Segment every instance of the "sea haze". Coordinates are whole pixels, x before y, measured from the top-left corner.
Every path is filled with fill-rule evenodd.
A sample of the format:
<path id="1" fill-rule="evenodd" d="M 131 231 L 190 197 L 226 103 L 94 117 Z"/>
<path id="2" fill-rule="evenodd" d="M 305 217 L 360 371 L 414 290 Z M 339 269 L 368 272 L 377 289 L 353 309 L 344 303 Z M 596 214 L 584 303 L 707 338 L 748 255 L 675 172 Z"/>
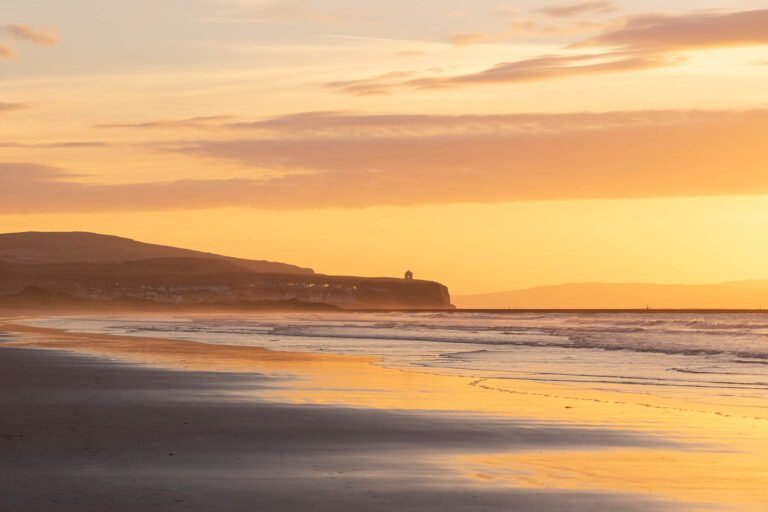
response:
<path id="1" fill-rule="evenodd" d="M 259 346 L 275 350 L 379 356 L 385 366 L 437 373 L 487 378 L 535 380 L 603 390 L 640 393 L 718 403 L 725 399 L 760 408 L 768 397 L 768 317 L 762 314 L 642 313 L 398 313 L 372 313 L 292 314 L 269 313 L 249 315 L 62 317 L 31 320 L 27 324 L 79 332 L 182 339 L 212 344 Z"/>

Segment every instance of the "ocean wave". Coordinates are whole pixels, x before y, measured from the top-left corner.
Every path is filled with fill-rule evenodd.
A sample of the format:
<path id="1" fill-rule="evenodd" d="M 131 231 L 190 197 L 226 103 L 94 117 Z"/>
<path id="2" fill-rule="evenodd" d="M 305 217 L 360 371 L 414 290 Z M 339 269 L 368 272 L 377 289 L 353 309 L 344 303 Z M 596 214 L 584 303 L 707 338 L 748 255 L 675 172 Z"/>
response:
<path id="1" fill-rule="evenodd" d="M 200 316 L 141 318 L 102 318 L 52 319 L 36 323 L 75 331 L 184 339 L 206 343 L 263 346 L 277 350 L 330 352 L 379 356 L 385 365 L 423 369 L 435 373 L 452 371 L 468 376 L 491 375 L 495 378 L 512 378 L 520 375 L 543 381 L 585 383 L 592 385 L 633 386 L 658 386 L 717 389 L 745 389 L 759 392 L 743 393 L 751 399 L 764 393 L 768 382 L 768 341 L 763 330 L 768 327 L 763 316 L 736 315 L 707 318 L 691 314 L 640 315 L 634 314 L 592 314 L 384 313 L 295 314 L 270 314 L 227 316 Z"/>
<path id="2" fill-rule="evenodd" d="M 277 322 L 256 324 L 246 322 L 235 326 L 213 325 L 205 323 L 163 324 L 138 325 L 130 324 L 113 324 L 110 328 L 133 334 L 144 332 L 159 335 L 165 333 L 214 335 L 298 337 L 310 339 L 409 342 L 496 346 L 577 349 L 582 350 L 621 351 L 688 356 L 713 356 L 726 355 L 741 359 L 768 359 L 768 347 L 744 347 L 734 344 L 713 343 L 691 336 L 702 335 L 709 339 L 713 335 L 713 331 L 688 331 L 683 339 L 677 330 L 660 329 L 650 335 L 641 327 L 526 327 L 463 325 L 427 325 L 418 322 L 405 326 L 400 322 L 340 322 L 336 324 L 327 322 L 309 322 L 298 324 L 281 324 Z M 752 336 L 750 332 L 737 333 L 721 332 L 721 339 L 738 336 Z"/>

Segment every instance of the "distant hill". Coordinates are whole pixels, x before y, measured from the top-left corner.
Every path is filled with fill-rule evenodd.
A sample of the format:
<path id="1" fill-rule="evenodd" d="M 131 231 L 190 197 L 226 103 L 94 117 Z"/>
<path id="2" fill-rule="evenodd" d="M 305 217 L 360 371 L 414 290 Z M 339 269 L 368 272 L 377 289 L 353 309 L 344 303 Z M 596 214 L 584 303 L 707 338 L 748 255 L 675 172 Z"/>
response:
<path id="1" fill-rule="evenodd" d="M 187 308 L 195 310 L 218 308 L 249 310 L 254 308 L 313 309 L 357 308 L 390 309 L 451 309 L 449 289 L 439 283 L 421 280 L 320 275 L 311 270 L 281 263 L 247 260 L 170 247 L 146 244 L 123 238 L 89 233 L 17 233 L 0 236 L 0 308 L 18 307 L 99 309 L 108 308 L 172 309 Z"/>
<path id="2" fill-rule="evenodd" d="M 263 273 L 314 274 L 313 270 L 283 263 L 243 259 L 179 248 L 144 243 L 121 237 L 84 232 L 25 232 L 21 233 L 0 234 L 0 261 L 11 263 L 32 264 L 89 263 L 116 263 L 139 260 L 179 258 L 213 259 L 223 261 L 244 270 Z"/>
<path id="3" fill-rule="evenodd" d="M 726 283 L 702 285 L 668 285 L 637 283 L 611 284 L 601 283 L 578 283 L 538 287 L 497 293 L 474 295 L 454 296 L 454 302 L 459 308 L 474 309 L 641 309 L 648 307 L 654 309 L 749 309 L 768 308 L 768 281 L 743 281 Z"/>
<path id="4" fill-rule="evenodd" d="M 206 274 L 214 275 L 221 274 L 240 274 L 253 272 L 240 265 L 223 259 L 205 258 L 152 258 L 152 259 L 129 261 L 113 263 L 89 263 L 75 262 L 28 264 L 11 263 L 0 260 L 0 275 L 11 273 L 14 277 L 29 276 L 48 276 L 61 278 L 80 275 L 105 276 L 117 278 L 151 274 L 171 276 L 176 275 L 184 275 L 188 276 Z M 290 276 L 295 274 L 284 274 Z"/>

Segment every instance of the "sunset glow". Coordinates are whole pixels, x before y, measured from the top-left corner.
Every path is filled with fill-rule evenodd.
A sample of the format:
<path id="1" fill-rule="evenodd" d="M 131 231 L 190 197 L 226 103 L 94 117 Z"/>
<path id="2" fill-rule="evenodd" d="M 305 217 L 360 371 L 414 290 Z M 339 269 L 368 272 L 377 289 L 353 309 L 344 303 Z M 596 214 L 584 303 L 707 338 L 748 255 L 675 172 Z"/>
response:
<path id="1" fill-rule="evenodd" d="M 768 505 L 768 1 L 758 0 L 0 0 L 0 511 L 25 512 L 304 512 L 766 512 Z"/>
<path id="2" fill-rule="evenodd" d="M 768 247 L 762 240 L 768 211 L 768 96 L 768 12 L 758 0 L 693 2 L 689 0 L 559 3 L 482 1 L 411 1 L 209 0 L 32 2 L 9 0 L 2 5 L 0 125 L 0 225 L 3 231 L 88 230 L 239 256 L 296 263 L 324 272 L 390 277 L 412 267 L 417 276 L 448 283 L 455 294 L 476 293 L 574 281 L 695 283 L 764 278 Z"/>

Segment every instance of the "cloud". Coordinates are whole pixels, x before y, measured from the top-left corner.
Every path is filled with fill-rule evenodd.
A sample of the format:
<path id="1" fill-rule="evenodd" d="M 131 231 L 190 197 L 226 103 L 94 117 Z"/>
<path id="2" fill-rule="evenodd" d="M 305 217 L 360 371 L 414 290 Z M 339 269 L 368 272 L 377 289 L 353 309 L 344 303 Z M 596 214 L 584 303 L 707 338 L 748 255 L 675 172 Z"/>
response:
<path id="1" fill-rule="evenodd" d="M 768 9 L 750 11 L 725 13 L 699 13 L 679 15 L 666 15 L 662 14 L 644 15 L 628 18 L 623 26 L 617 29 L 608 31 L 575 45 L 577 47 L 593 46 L 622 48 L 626 50 L 666 52 L 715 48 L 761 45 L 768 45 Z"/>
<path id="2" fill-rule="evenodd" d="M 453 134 L 383 135 L 397 125 L 420 123 L 427 134 L 441 121 L 436 116 L 393 119 L 386 116 L 357 119 L 381 135 L 374 137 L 348 138 L 345 131 L 354 118 L 328 116 L 329 122 L 346 126 L 337 139 L 190 141 L 177 144 L 167 149 L 192 156 L 238 162 L 260 170 L 271 169 L 289 174 L 264 182 L 262 191 L 252 196 L 284 208 L 355 207 L 433 203 L 688 196 L 768 193 L 768 155 L 760 150 L 768 141 L 764 127 L 768 121 L 768 110 L 738 112 L 722 111 L 676 111 L 593 114 L 503 116 L 499 119 L 446 118 L 442 121 L 453 126 Z M 507 123 L 510 128 L 499 132 L 490 127 Z M 478 133 L 476 125 L 487 123 L 489 128 Z M 522 129 L 526 124 L 541 127 L 530 131 Z"/>
<path id="3" fill-rule="evenodd" d="M 453 45 L 458 46 L 467 46 L 498 41 L 500 40 L 506 39 L 506 33 L 501 36 L 501 38 L 496 34 L 478 32 L 476 33 L 469 33 L 455 34 L 448 37 L 448 42 Z"/>
<path id="4" fill-rule="evenodd" d="M 343 93 L 361 96 L 380 94 L 391 94 L 397 90 L 406 89 L 429 89 L 452 88 L 461 86 L 500 83 L 522 83 L 599 74 L 645 70 L 676 65 L 683 61 L 683 57 L 658 54 L 651 54 L 619 52 L 592 54 L 551 55 L 498 64 L 488 69 L 475 73 L 450 76 L 436 76 L 406 80 L 393 79 L 384 75 L 368 79 L 332 82 L 326 85 Z"/>
<path id="5" fill-rule="evenodd" d="M 326 23 L 339 21 L 339 17 L 323 9 L 317 8 L 314 0 L 222 0 L 225 10 L 223 18 L 229 21 L 249 22 L 258 21 L 268 21 L 289 22 L 302 21 Z"/>
<path id="6" fill-rule="evenodd" d="M 586 75 L 643 70 L 667 66 L 678 62 L 661 56 L 649 55 L 600 54 L 602 55 L 548 56 L 507 63 L 502 63 L 482 72 L 457 76 L 428 78 L 410 81 L 406 85 L 413 87 L 429 89 L 451 87 L 459 85 L 497 83 L 514 83 L 529 82 Z"/>
<path id="7" fill-rule="evenodd" d="M 58 168 L 24 163 L 0 163 L 0 214 L 67 212 L 146 211 L 195 209 L 221 207 L 234 205 L 247 206 L 259 206 L 253 195 L 257 190 L 258 182 L 251 180 L 188 180 L 154 183 L 127 184 L 123 185 L 79 183 L 75 180 L 81 176 Z"/>
<path id="8" fill-rule="evenodd" d="M 539 12 L 548 16 L 560 18 L 567 17 L 572 17 L 590 13 L 609 13 L 617 10 L 616 4 L 611 1 L 605 1 L 597 0 L 595 1 L 584 1 L 575 3 L 567 4 L 552 5 L 539 9 Z"/>
<path id="9" fill-rule="evenodd" d="M 225 122 L 209 126 L 220 134 L 224 134 L 272 140 L 279 139 L 362 139 L 404 137 L 409 136 L 416 137 L 459 134 L 493 135 L 506 134 L 540 134 L 584 130 L 607 129 L 617 127 L 642 126 L 676 123 L 695 115 L 703 118 L 705 111 L 696 112 L 668 110 L 660 111 L 588 113 L 584 112 L 551 114 L 525 113 L 482 115 L 371 114 L 349 111 L 311 111 L 264 118 L 250 121 Z M 163 121 L 147 121 L 136 125 L 141 126 L 153 126 Z M 228 116 L 212 116 L 206 119 L 232 119 Z M 96 142 L 83 144 L 106 144 Z"/>
<path id="10" fill-rule="evenodd" d="M 10 112 L 24 109 L 29 107 L 26 103 L 10 102 L 0 102 L 0 113 L 5 112 Z"/>
<path id="11" fill-rule="evenodd" d="M 87 148 L 110 147 L 109 143 L 98 141 L 62 141 L 64 142 L 41 143 L 31 143 L 9 142 L 0 142 L 0 148 L 38 149 L 72 149 Z"/>
<path id="12" fill-rule="evenodd" d="M 0 213 L 172 210 L 235 206 L 268 209 L 358 208 L 374 206 L 490 202 L 768 194 L 768 154 L 762 150 L 768 143 L 768 110 L 742 111 L 661 111 L 483 116 L 387 116 L 335 113 L 299 115 L 266 120 L 287 133 L 298 127 L 295 138 L 240 138 L 233 140 L 190 140 L 153 144 L 151 148 L 212 162 L 234 162 L 253 169 L 253 179 L 183 180 L 158 183 L 113 184 L 81 183 L 83 173 L 36 165 L 11 163 L 0 164 Z M 359 137 L 347 136 L 362 126 Z"/>
<path id="13" fill-rule="evenodd" d="M 431 89 L 495 83 L 517 83 L 565 78 L 594 74 L 639 71 L 678 65 L 687 61 L 684 51 L 768 44 L 768 9 L 730 13 L 698 13 L 679 15 L 663 15 L 659 14 L 635 16 L 622 21 L 617 29 L 614 22 L 598 25 L 612 27 L 589 39 L 572 44 L 567 48 L 571 53 L 539 56 L 512 62 L 504 62 L 478 72 L 461 75 L 400 79 L 386 75 L 347 81 L 338 81 L 326 84 L 339 92 L 353 95 L 392 94 L 398 90 Z M 452 44 L 465 45 L 505 40 L 510 32 L 496 34 L 468 34 L 453 36 Z M 517 29 L 556 32 L 561 28 L 544 26 L 525 20 Z M 575 49 L 597 47 L 599 51 L 573 53 Z M 595 27 L 590 21 L 582 28 Z"/>
<path id="14" fill-rule="evenodd" d="M 338 91 L 357 96 L 368 96 L 387 95 L 391 94 L 393 89 L 397 88 L 403 85 L 403 80 L 413 76 L 415 72 L 409 71 L 397 71 L 383 74 L 368 78 L 358 80 L 340 81 L 331 82 L 326 84 L 329 87 Z"/>
<path id="15" fill-rule="evenodd" d="M 511 21 L 506 30 L 498 32 L 483 32 L 456 34 L 449 36 L 447 40 L 450 44 L 461 47 L 480 44 L 497 43 L 514 40 L 522 35 L 532 35 L 542 37 L 556 37 L 595 32 L 616 26 L 616 21 L 610 21 L 572 20 L 565 24 L 556 25 L 529 18 L 522 18 Z"/>
<path id="16" fill-rule="evenodd" d="M 492 115 L 453 115 L 371 114 L 337 111 L 322 111 L 297 113 L 248 122 L 231 123 L 220 127 L 271 138 L 313 138 L 317 139 L 360 138 L 385 138 L 407 136 L 415 137 L 458 134 L 483 134 L 488 135 L 511 134 L 537 134 L 584 130 L 606 129 L 616 127 L 655 125 L 678 122 L 692 115 L 686 111 L 665 111 L 549 114 L 527 113 Z"/>
<path id="17" fill-rule="evenodd" d="M 146 122 L 132 123 L 122 123 L 102 124 L 94 126 L 95 128 L 110 129 L 181 129 L 185 128 L 198 129 L 208 129 L 215 126 L 224 121 L 234 120 L 234 116 L 220 115 L 217 116 L 204 116 L 173 120 L 159 120 Z"/>
<path id="18" fill-rule="evenodd" d="M 14 49 L 6 45 L 0 45 L 0 60 L 6 60 L 15 59 L 16 53 Z"/>
<path id="19" fill-rule="evenodd" d="M 37 29 L 27 25 L 17 24 L 8 24 L 0 27 L 0 31 L 5 33 L 16 39 L 44 46 L 56 46 L 59 42 L 59 38 L 57 32 L 51 29 Z"/>
<path id="20" fill-rule="evenodd" d="M 233 162 L 253 169 L 253 179 L 213 179 L 124 184 L 99 184 L 91 177 L 83 183 L 83 170 L 72 171 L 25 163 L 0 163 L 0 213 L 146 211 L 232 207 L 287 210 L 457 203 L 741 195 L 768 195 L 768 153 L 762 150 L 768 143 L 768 109 L 741 111 L 691 111 L 683 110 L 592 113 L 461 116 L 379 115 L 344 113 L 307 113 L 255 121 L 255 125 L 238 128 L 243 133 L 235 140 L 190 140 L 148 144 L 149 148 L 213 162 Z M 249 130 L 272 130 L 271 137 L 251 136 Z"/>

